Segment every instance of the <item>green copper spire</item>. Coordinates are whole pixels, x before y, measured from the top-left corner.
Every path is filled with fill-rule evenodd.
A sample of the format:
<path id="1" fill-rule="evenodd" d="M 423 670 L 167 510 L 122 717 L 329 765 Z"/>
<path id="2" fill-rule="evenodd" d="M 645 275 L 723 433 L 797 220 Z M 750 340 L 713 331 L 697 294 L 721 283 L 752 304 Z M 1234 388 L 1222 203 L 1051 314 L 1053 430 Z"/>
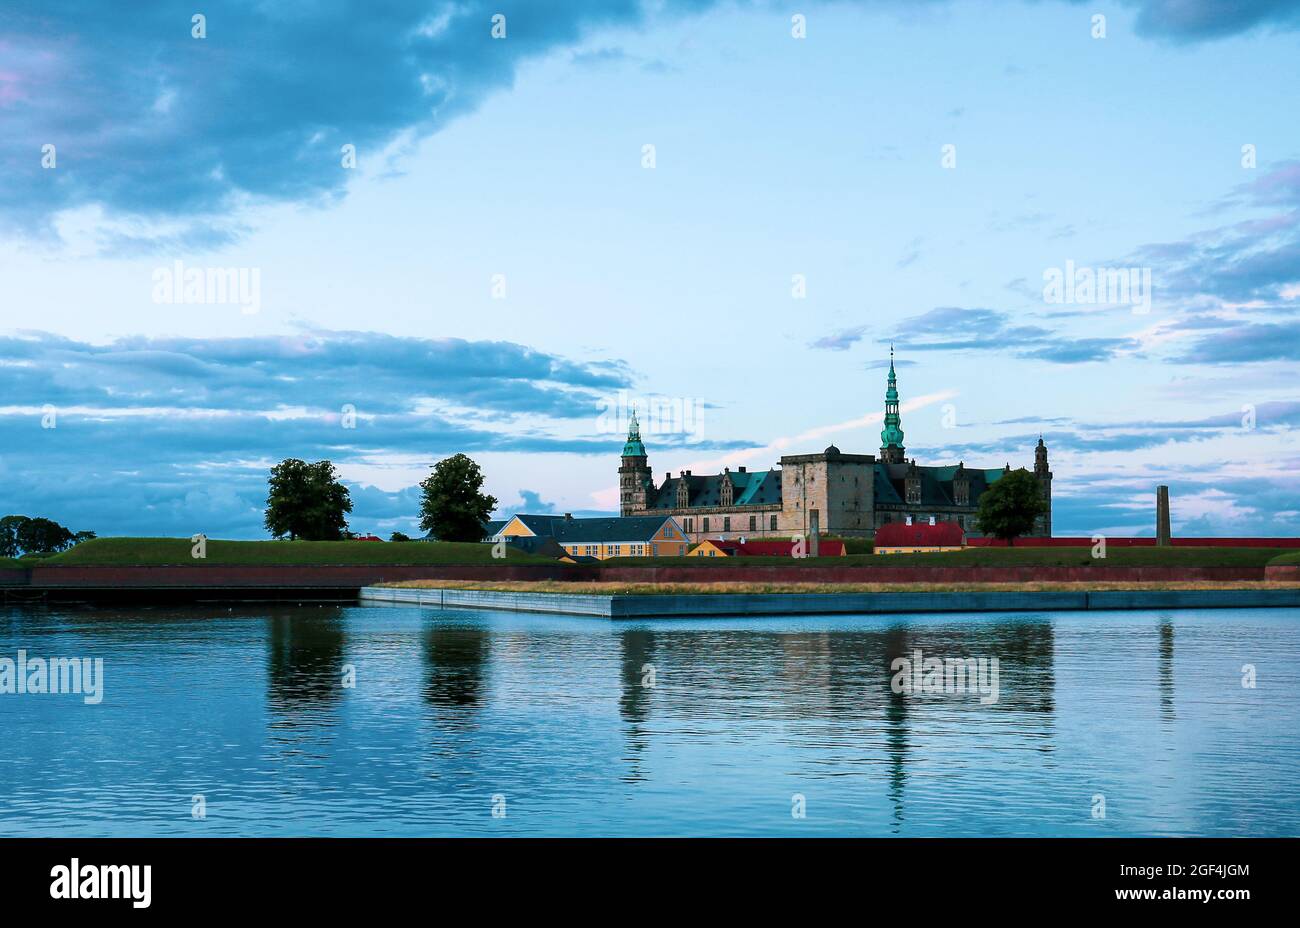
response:
<path id="1" fill-rule="evenodd" d="M 891 448 L 903 449 L 904 434 L 900 427 L 901 421 L 899 410 L 899 397 L 894 366 L 893 349 L 892 344 L 885 405 L 884 428 L 881 433 L 882 449 Z"/>
<path id="2" fill-rule="evenodd" d="M 639 426 L 634 406 L 631 413 L 627 440 L 622 452 L 622 457 L 646 457 L 646 451 L 640 437 Z"/>

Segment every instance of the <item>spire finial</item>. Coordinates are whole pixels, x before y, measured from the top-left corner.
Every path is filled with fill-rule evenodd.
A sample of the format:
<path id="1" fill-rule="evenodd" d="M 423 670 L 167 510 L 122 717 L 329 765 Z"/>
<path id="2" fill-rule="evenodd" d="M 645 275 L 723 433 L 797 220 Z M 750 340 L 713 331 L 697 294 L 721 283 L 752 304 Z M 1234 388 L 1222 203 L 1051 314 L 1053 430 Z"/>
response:
<path id="1" fill-rule="evenodd" d="M 645 451 L 640 435 L 639 424 L 634 403 L 631 408 L 627 438 L 623 451 L 623 456 L 645 456 Z"/>

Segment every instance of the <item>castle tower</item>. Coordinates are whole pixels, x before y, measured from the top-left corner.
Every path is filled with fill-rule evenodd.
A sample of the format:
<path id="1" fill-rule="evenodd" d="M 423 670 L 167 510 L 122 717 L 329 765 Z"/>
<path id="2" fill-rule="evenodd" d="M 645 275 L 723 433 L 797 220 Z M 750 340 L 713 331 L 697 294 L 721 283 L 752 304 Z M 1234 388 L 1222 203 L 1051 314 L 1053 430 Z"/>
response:
<path id="1" fill-rule="evenodd" d="M 881 433 L 882 445 L 880 451 L 880 461 L 889 464 L 897 464 L 905 462 L 904 434 L 900 426 L 899 399 L 893 357 L 892 345 L 885 404 L 884 428 Z"/>
<path id="2" fill-rule="evenodd" d="M 627 439 L 622 451 L 619 472 L 620 496 L 620 514 L 626 517 L 634 512 L 645 510 L 647 503 L 647 486 L 654 483 L 648 466 L 646 450 L 641 440 L 635 409 L 632 409 Z"/>
<path id="3" fill-rule="evenodd" d="M 1041 435 L 1035 450 L 1034 475 L 1038 480 L 1042 489 L 1042 496 L 1047 505 L 1047 510 L 1045 514 L 1039 517 L 1036 533 L 1045 536 L 1050 537 L 1052 533 L 1051 508 L 1051 494 L 1052 474 L 1049 468 L 1047 449 Z"/>

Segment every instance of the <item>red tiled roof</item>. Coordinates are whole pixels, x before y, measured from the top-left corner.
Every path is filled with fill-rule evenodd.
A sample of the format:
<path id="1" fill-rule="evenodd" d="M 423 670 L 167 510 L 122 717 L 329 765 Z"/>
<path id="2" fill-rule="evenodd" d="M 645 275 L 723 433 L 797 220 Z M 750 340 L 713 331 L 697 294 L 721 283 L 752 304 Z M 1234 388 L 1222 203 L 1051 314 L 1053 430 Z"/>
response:
<path id="1" fill-rule="evenodd" d="M 793 546 L 793 541 L 746 541 L 742 544 L 738 539 L 719 540 L 709 539 L 710 543 L 730 556 L 768 556 L 791 557 Z M 829 556 L 836 557 L 845 555 L 843 542 L 836 540 L 821 540 L 819 544 L 818 554 L 823 557 Z M 809 543 L 805 542 L 805 551 Z"/>
<path id="2" fill-rule="evenodd" d="M 903 523 L 888 523 L 876 529 L 874 542 L 875 547 L 957 546 L 963 545 L 964 531 L 956 522 L 943 521 L 932 525 L 924 523 L 910 525 Z"/>

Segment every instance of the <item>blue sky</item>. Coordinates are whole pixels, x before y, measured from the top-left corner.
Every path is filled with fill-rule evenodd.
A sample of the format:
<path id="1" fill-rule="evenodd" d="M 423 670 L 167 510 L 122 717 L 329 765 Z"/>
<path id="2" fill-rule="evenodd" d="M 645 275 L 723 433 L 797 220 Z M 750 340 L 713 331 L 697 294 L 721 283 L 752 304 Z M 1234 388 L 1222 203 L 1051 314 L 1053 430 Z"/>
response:
<path id="1" fill-rule="evenodd" d="M 1189 534 L 1300 534 L 1297 365 L 1300 349 L 1300 3 L 857 2 L 796 4 L 691 2 L 339 3 L 206 4 L 206 38 L 192 37 L 191 7 L 142 2 L 129 17 L 101 4 L 7 5 L 0 14 L 0 266 L 6 286 L 0 329 L 0 508 L 103 533 L 260 537 L 267 468 L 282 457 L 331 458 L 354 489 L 356 530 L 413 530 L 419 481 L 436 459 L 463 450 L 480 461 L 503 508 L 584 512 L 616 508 L 617 396 L 668 399 L 702 411 L 694 427 L 645 435 L 654 471 L 773 465 L 783 452 L 876 450 L 889 342 L 896 343 L 908 449 L 921 463 L 1029 464 L 1040 432 L 1051 448 L 1058 534 L 1150 533 L 1154 485 L 1171 485 L 1175 529 Z M 1150 305 L 1044 299 L 1045 274 L 1101 266 L 1150 275 Z M 257 305 L 158 300 L 157 281 L 183 269 L 238 268 L 257 273 Z M 506 37 L 491 38 L 493 14 L 505 14 Z M 805 17 L 806 38 L 791 36 L 793 14 Z M 355 145 L 356 168 L 343 167 L 342 146 Z"/>

